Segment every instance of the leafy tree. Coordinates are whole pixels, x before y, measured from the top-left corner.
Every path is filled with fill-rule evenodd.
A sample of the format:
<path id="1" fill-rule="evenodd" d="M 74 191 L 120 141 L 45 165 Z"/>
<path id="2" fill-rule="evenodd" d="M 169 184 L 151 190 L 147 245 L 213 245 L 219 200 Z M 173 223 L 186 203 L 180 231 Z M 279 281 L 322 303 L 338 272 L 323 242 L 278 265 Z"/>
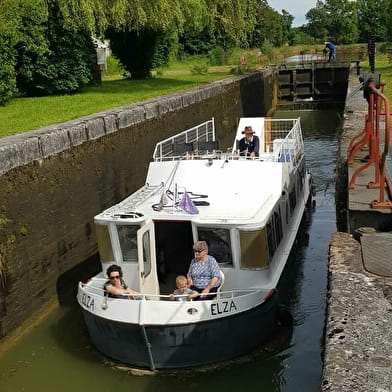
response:
<path id="1" fill-rule="evenodd" d="M 0 31 L 0 105 L 3 105 L 11 100 L 11 99 L 16 92 L 16 80 L 15 69 L 14 69 L 16 60 L 15 59 L 15 52 L 13 48 L 11 43 L 12 41 L 9 35 L 3 31 Z"/>
<path id="2" fill-rule="evenodd" d="M 246 33 L 254 28 L 255 19 L 253 10 L 259 0 L 125 0 L 113 2 L 112 0 L 58 0 L 66 21 L 72 25 L 79 26 L 88 26 L 91 30 L 102 31 L 109 29 L 115 51 L 130 73 L 132 78 L 144 78 L 149 76 L 153 61 L 146 56 L 153 56 L 157 48 L 157 38 L 160 34 L 175 30 L 180 34 L 185 30 L 199 32 L 204 30 L 219 44 L 225 48 L 230 47 L 235 42 L 246 42 Z M 136 48 L 143 48 L 143 60 L 134 50 Z M 132 55 L 125 52 L 132 50 Z M 116 40 L 123 40 L 123 42 L 113 42 Z"/>
<path id="3" fill-rule="evenodd" d="M 286 43 L 289 39 L 291 33 L 291 29 L 294 18 L 294 16 L 284 9 L 282 9 L 282 22 L 283 38 Z"/>
<path id="4" fill-rule="evenodd" d="M 387 4 L 392 2 L 385 0 L 380 0 L 376 1 L 372 0 L 357 0 L 358 23 L 359 33 L 359 38 L 360 42 L 367 42 L 369 38 L 369 35 L 374 35 L 375 40 L 382 41 L 387 40 L 387 30 L 388 26 L 387 15 L 388 15 L 387 8 Z"/>
<path id="5" fill-rule="evenodd" d="M 306 32 L 307 30 L 307 26 L 299 26 L 301 27 L 296 27 L 292 29 L 291 29 L 290 33 L 289 42 L 290 45 L 310 45 L 315 43 L 315 37 L 310 35 Z"/>
<path id="6" fill-rule="evenodd" d="M 358 35 L 357 17 L 356 8 L 356 3 L 346 0 L 326 0 L 324 1 L 318 0 L 315 8 L 309 10 L 306 16 L 309 21 L 308 26 L 308 33 L 313 34 L 314 33 L 316 37 L 331 40 L 338 44 L 343 43 L 352 43 L 357 41 Z M 321 30 L 323 33 L 323 38 L 321 35 Z"/>
<path id="7" fill-rule="evenodd" d="M 16 47 L 18 52 L 17 75 L 18 86 L 19 90 L 30 95 L 39 95 L 69 93 L 74 93 L 91 81 L 93 67 L 96 61 L 96 54 L 89 32 L 81 28 L 76 30 L 71 26 L 66 24 L 61 11 L 56 0 L 47 0 L 47 20 L 42 20 L 39 15 L 39 10 L 35 9 L 29 14 L 24 15 L 20 29 L 23 38 Z"/>
<path id="8" fill-rule="evenodd" d="M 21 1 L 18 5 L 18 13 L 19 17 L 18 30 L 18 39 L 15 48 L 17 54 L 15 68 L 17 76 L 17 86 L 19 91 L 26 91 L 28 86 L 34 83 L 34 76 L 40 59 L 50 54 L 46 33 L 47 28 L 46 25 L 48 18 L 48 12 L 44 12 L 39 2 L 35 4 Z"/>
<path id="9" fill-rule="evenodd" d="M 306 33 L 318 39 L 323 40 L 329 35 L 328 30 L 328 25 L 327 21 L 328 17 L 324 9 L 324 5 L 322 1 L 318 0 L 315 8 L 310 9 L 306 14 L 306 19 L 308 20 L 308 24 L 305 27 Z"/>
<path id="10" fill-rule="evenodd" d="M 18 20 L 17 11 L 17 0 L 0 0 L 0 10 L 1 8 L 0 17 L 0 105 L 3 105 L 9 101 L 16 92 L 16 76 L 14 67 L 16 62 L 16 53 L 13 46 L 16 41 Z"/>
<path id="11" fill-rule="evenodd" d="M 265 0 L 260 0 L 254 8 L 255 20 L 255 26 L 253 30 L 249 28 L 248 39 L 250 47 L 257 47 L 261 48 L 265 40 L 267 40 L 274 46 L 279 46 L 285 43 L 288 37 L 288 26 L 291 25 L 293 18 L 286 10 L 283 15 L 272 9 Z"/>
<path id="12" fill-rule="evenodd" d="M 216 39 L 210 33 L 210 32 L 205 29 L 199 32 L 187 30 L 179 35 L 179 44 L 182 52 L 192 55 L 206 54 L 216 46 Z"/>

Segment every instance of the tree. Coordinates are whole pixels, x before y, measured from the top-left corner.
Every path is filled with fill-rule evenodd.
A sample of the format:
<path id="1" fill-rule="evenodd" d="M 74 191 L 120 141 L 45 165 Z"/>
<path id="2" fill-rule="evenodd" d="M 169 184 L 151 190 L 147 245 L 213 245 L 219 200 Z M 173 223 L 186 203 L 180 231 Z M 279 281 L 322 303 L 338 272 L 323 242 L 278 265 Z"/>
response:
<path id="1" fill-rule="evenodd" d="M 224 47 L 230 46 L 234 42 L 246 41 L 247 32 L 252 31 L 255 22 L 254 9 L 259 0 L 125 0 L 113 2 L 112 0 L 59 0 L 65 21 L 73 26 L 88 26 L 91 31 L 110 31 L 113 40 L 120 40 L 125 39 L 126 45 L 120 42 L 112 44 L 123 52 L 117 56 L 127 62 L 123 65 L 131 72 L 131 78 L 149 77 L 152 62 L 150 58 L 140 59 L 137 52 L 128 53 L 131 44 L 133 48 L 143 47 L 144 56 L 153 56 L 157 43 L 157 38 L 160 34 L 175 30 L 180 34 L 185 30 L 192 30 L 196 32 L 206 31 L 216 42 Z M 140 67 L 146 67 L 142 72 Z M 148 35 L 149 39 L 145 39 Z"/>
<path id="2" fill-rule="evenodd" d="M 248 34 L 248 42 L 251 47 L 262 47 L 264 42 L 266 41 L 270 42 L 273 46 L 279 46 L 285 43 L 288 37 L 288 26 L 291 25 L 293 18 L 290 14 L 283 10 L 283 16 L 269 6 L 266 0 L 260 0 L 254 8 L 255 21 L 255 25 L 254 29 L 249 29 Z"/>
<path id="3" fill-rule="evenodd" d="M 292 24 L 294 19 L 294 16 L 284 9 L 282 9 L 282 22 L 283 38 L 286 43 L 289 39 L 291 31 Z"/>
<path id="4" fill-rule="evenodd" d="M 380 0 L 376 1 L 372 0 L 357 0 L 358 23 L 359 33 L 359 40 L 362 42 L 367 42 L 370 35 L 374 36 L 375 40 L 384 41 L 387 39 L 387 32 L 388 24 L 387 17 L 388 13 L 387 8 L 388 0 Z"/>
<path id="5" fill-rule="evenodd" d="M 17 37 L 17 32 L 18 18 L 16 10 L 17 8 L 17 0 L 0 0 L 0 10 L 1 8 L 0 17 L 0 105 L 3 105 L 11 99 L 16 92 L 16 76 L 15 72 L 16 54 L 14 47 Z"/>
<path id="6" fill-rule="evenodd" d="M 316 38 L 317 39 L 324 40 L 328 35 L 327 19 L 327 15 L 324 9 L 324 5 L 322 1 L 318 0 L 315 8 L 310 9 L 306 14 L 306 19 L 309 21 L 305 28 L 307 34 Z"/>
<path id="7" fill-rule="evenodd" d="M 57 0 L 46 0 L 46 14 L 42 15 L 40 6 L 29 6 L 26 11 L 22 3 L 20 9 L 21 20 L 19 26 L 20 37 L 16 47 L 18 53 L 16 66 L 17 76 L 17 83 L 19 91 L 32 95 L 39 95 L 73 93 L 91 81 L 93 68 L 96 61 L 96 52 L 89 32 L 80 27 L 76 29 L 65 22 Z"/>
<path id="8" fill-rule="evenodd" d="M 326 1 L 317 0 L 316 7 L 308 11 L 305 17 L 309 20 L 308 27 L 308 33 L 313 34 L 317 37 L 332 41 L 338 44 L 343 43 L 352 43 L 357 41 L 358 33 L 356 3 L 346 0 L 324 0 Z"/>

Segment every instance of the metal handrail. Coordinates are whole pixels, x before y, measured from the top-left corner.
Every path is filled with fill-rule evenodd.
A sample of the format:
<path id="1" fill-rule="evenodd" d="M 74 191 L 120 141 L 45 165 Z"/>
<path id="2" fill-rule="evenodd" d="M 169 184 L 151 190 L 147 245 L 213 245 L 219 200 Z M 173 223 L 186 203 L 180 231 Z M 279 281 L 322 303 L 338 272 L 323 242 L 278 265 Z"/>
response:
<path id="1" fill-rule="evenodd" d="M 260 291 L 260 289 L 236 289 L 232 290 L 224 291 L 219 291 L 220 297 L 227 298 L 234 298 L 238 296 L 247 295 Z M 89 293 L 99 295 L 105 297 L 107 291 L 94 285 L 88 283 L 84 283 L 80 282 L 79 284 L 81 288 L 85 289 Z M 171 295 L 169 294 L 156 294 L 138 293 L 137 295 L 143 297 L 143 300 L 147 299 L 147 296 L 150 299 L 169 299 Z M 125 294 L 121 296 L 125 298 L 112 298 L 115 299 L 129 299 L 130 294 Z M 215 291 L 214 293 L 210 293 L 202 294 L 207 296 L 218 295 Z M 187 297 L 187 295 L 175 295 L 174 298 L 181 297 Z"/>
<path id="2" fill-rule="evenodd" d="M 373 189 L 380 189 L 378 200 L 374 200 L 371 204 L 372 208 L 392 208 L 392 202 L 385 199 L 385 190 L 388 190 L 388 184 L 386 176 L 386 159 L 388 154 L 390 142 L 390 105 L 389 100 L 383 93 L 383 88 L 386 84 L 381 82 L 381 89 L 378 89 L 372 80 L 367 86 L 368 112 L 366 116 L 364 129 L 358 134 L 353 137 L 349 144 L 348 157 L 348 164 L 351 165 L 356 154 L 365 146 L 369 146 L 369 159 L 354 172 L 349 183 L 349 189 L 355 189 L 355 181 L 360 172 L 361 172 L 374 163 L 374 181 L 369 182 L 368 188 Z M 384 117 L 384 150 L 380 158 L 381 121 Z"/>

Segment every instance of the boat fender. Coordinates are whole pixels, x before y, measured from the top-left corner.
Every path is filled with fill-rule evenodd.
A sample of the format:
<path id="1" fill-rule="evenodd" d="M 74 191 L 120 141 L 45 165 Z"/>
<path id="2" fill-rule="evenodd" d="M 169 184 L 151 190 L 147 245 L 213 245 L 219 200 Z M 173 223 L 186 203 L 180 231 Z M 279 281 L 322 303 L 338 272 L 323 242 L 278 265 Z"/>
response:
<path id="1" fill-rule="evenodd" d="M 267 301 L 275 294 L 276 290 L 277 289 L 271 289 L 266 295 L 264 298 L 264 301 Z"/>

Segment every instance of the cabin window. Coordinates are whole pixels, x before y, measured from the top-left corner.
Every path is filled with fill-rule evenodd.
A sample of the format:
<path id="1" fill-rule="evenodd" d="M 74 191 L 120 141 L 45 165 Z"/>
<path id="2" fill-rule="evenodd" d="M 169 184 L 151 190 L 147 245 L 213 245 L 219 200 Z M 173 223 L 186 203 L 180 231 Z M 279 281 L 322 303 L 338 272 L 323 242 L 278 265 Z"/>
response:
<path id="1" fill-rule="evenodd" d="M 151 260 L 150 243 L 151 239 L 150 238 L 150 231 L 146 231 L 143 235 L 142 239 L 143 245 L 143 257 L 144 271 L 144 275 L 145 277 L 149 275 L 151 271 Z"/>
<path id="2" fill-rule="evenodd" d="M 230 230 L 221 228 L 198 227 L 198 239 L 207 242 L 209 254 L 213 256 L 217 260 L 219 264 L 232 264 L 232 257 L 230 235 Z"/>
<path id="3" fill-rule="evenodd" d="M 273 216 L 267 224 L 267 235 L 269 256 L 271 260 L 275 251 L 278 247 L 283 236 L 282 225 L 281 221 L 280 208 L 274 212 Z"/>
<path id="4" fill-rule="evenodd" d="M 267 236 L 268 250 L 269 258 L 272 259 L 274 252 L 276 248 L 275 243 L 273 226 L 272 221 L 269 221 L 267 224 Z"/>
<path id="5" fill-rule="evenodd" d="M 278 246 L 283 236 L 282 225 L 281 219 L 280 206 L 277 211 L 274 212 L 274 219 L 275 237 L 277 244 Z"/>
<path id="6" fill-rule="evenodd" d="M 257 269 L 267 267 L 269 262 L 268 246 L 267 241 L 266 231 L 263 227 L 263 229 L 252 231 L 239 231 L 240 239 L 240 245 L 241 249 L 240 251 L 241 259 L 240 261 L 241 269 Z"/>
<path id="7" fill-rule="evenodd" d="M 101 262 L 111 262 L 115 259 L 114 258 L 108 227 L 107 225 L 98 225 L 98 224 L 95 226 L 96 230 L 96 235 L 98 244 L 98 248 L 100 256 Z"/>
<path id="8" fill-rule="evenodd" d="M 119 225 L 117 227 L 119 240 L 122 253 L 122 258 L 124 262 L 137 262 L 138 257 L 137 256 L 137 232 L 141 226 L 135 225 Z"/>

